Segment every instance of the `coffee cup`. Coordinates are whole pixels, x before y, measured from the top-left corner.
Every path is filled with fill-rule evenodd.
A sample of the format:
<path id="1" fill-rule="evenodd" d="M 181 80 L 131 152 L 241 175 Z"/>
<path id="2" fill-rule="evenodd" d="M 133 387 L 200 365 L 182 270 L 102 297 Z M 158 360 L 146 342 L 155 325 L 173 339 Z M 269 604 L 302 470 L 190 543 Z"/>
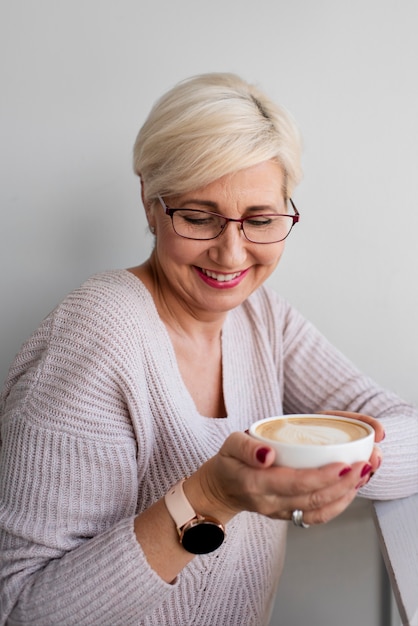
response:
<path id="1" fill-rule="evenodd" d="M 359 461 L 367 461 L 372 453 L 374 441 L 374 429 L 367 423 L 352 418 L 318 414 L 293 414 L 265 418 L 252 424 L 249 430 L 251 436 L 267 444 L 275 450 L 276 455 L 274 465 L 296 468 L 313 468 L 336 462 L 342 462 L 350 465 Z"/>

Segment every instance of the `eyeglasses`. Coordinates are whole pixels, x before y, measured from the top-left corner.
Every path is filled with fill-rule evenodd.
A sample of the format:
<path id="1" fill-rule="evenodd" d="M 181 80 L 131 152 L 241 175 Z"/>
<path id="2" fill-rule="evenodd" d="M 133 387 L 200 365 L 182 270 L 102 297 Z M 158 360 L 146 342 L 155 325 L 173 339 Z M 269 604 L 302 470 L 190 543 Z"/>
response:
<path id="1" fill-rule="evenodd" d="M 300 215 L 291 198 L 289 201 L 294 211 L 293 215 L 286 214 L 268 213 L 253 215 L 241 219 L 228 218 L 216 213 L 202 210 L 185 208 L 169 208 L 165 203 L 162 197 L 158 195 L 159 200 L 166 214 L 171 218 L 174 231 L 183 238 L 195 240 L 210 240 L 216 238 L 223 233 L 228 223 L 233 222 L 239 223 L 246 239 L 253 243 L 263 244 L 276 243 L 284 240 L 290 233 L 293 227 L 300 219 Z"/>

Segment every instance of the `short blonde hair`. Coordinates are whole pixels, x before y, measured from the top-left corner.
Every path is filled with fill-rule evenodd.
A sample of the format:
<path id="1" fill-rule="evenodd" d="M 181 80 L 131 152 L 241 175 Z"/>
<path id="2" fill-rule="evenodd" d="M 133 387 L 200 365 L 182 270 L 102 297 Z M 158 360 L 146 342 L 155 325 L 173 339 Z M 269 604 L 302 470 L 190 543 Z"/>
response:
<path id="1" fill-rule="evenodd" d="M 146 201 L 153 201 L 159 195 L 174 195 L 186 193 L 206 185 L 223 176 L 274 158 L 283 168 L 285 176 L 285 195 L 289 196 L 301 177 L 301 144 L 299 132 L 290 114 L 283 108 L 278 106 L 256 87 L 229 73 L 211 73 L 193 77 L 179 83 L 156 102 L 136 139 L 133 159 L 135 171 L 143 181 Z"/>

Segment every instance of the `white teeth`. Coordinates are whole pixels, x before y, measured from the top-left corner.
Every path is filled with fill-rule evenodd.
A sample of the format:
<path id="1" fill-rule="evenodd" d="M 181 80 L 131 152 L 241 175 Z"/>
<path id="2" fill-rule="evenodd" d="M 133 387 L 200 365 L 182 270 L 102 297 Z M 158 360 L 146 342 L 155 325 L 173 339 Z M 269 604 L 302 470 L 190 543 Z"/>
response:
<path id="1" fill-rule="evenodd" d="M 220 282 L 226 282 L 232 280 L 237 277 L 242 273 L 238 272 L 229 274 L 218 274 L 214 272 L 206 270 L 202 268 L 201 268 L 203 273 L 207 275 L 207 276 Z"/>

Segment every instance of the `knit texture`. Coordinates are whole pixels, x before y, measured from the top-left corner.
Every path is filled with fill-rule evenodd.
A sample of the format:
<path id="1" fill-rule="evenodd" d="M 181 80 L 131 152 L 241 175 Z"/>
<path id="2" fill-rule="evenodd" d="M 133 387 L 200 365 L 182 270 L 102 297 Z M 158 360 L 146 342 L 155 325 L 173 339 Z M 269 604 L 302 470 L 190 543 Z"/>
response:
<path id="1" fill-rule="evenodd" d="M 266 286 L 261 288 L 239 307 L 229 312 L 222 332 L 223 385 L 228 417 L 220 420 L 199 414 L 180 374 L 171 342 L 147 289 L 129 272 L 122 270 L 96 275 L 67 297 L 45 320 L 21 350 L 10 370 L 1 398 L 0 511 L 0 624 L 43 626 L 124 626 L 149 625 L 248 626 L 266 624 L 284 559 L 286 523 L 244 511 L 228 523 L 226 541 L 215 553 L 195 557 L 172 585 L 164 583 L 149 566 L 133 532 L 133 518 L 163 496 L 176 481 L 194 472 L 202 463 L 216 453 L 230 432 L 246 430 L 253 421 L 271 415 L 336 409 L 366 412 L 384 421 L 386 432 L 383 466 L 361 493 L 369 498 L 386 499 L 406 496 L 418 490 L 418 412 L 365 377 L 318 333 L 316 329 Z"/>

